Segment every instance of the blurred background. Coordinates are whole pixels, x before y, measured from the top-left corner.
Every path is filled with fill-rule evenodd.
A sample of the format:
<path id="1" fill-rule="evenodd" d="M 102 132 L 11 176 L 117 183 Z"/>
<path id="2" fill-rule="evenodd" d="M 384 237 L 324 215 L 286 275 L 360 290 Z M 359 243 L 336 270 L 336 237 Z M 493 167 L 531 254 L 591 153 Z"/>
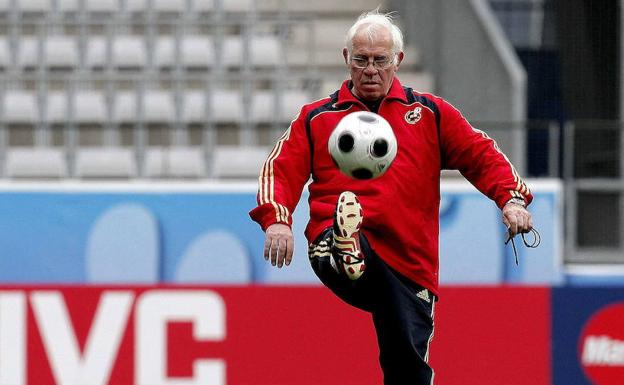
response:
<path id="1" fill-rule="evenodd" d="M 355 313 L 327 293 L 309 268 L 303 231 L 308 213 L 306 190 L 293 217 L 297 248 L 293 265 L 283 270 L 272 269 L 262 260 L 263 232 L 246 215 L 254 207 L 258 172 L 271 147 L 303 105 L 332 93 L 348 75 L 341 54 L 346 32 L 361 12 L 379 7 L 393 12 L 406 37 L 405 59 L 397 75 L 404 85 L 441 96 L 459 108 L 472 125 L 493 137 L 526 179 L 536 198 L 531 208 L 543 242 L 537 250 L 519 247 L 520 265 L 516 267 L 510 247 L 505 245 L 499 210 L 454 172 L 443 172 L 440 232 L 442 292 L 432 358 L 438 384 L 547 385 L 622 385 L 624 377 L 624 139 L 620 129 L 624 102 L 622 0 L 349 0 L 0 0 L 0 385 L 95 384 L 200 384 L 369 385 L 381 383 L 372 328 L 366 314 Z M 179 316 L 163 317 L 167 344 L 156 361 L 143 360 L 140 348 L 142 298 L 168 290 L 185 296 L 211 292 L 220 299 L 217 312 L 226 332 L 215 340 L 193 334 L 182 326 L 207 322 L 193 301 Z M 130 310 L 110 307 L 110 314 L 127 315 L 109 355 L 100 366 L 88 364 L 90 338 L 98 329 L 93 315 L 110 293 L 130 293 Z M 364 356 L 347 372 L 333 356 L 355 352 Z M 281 370 L 265 371 L 275 353 L 287 358 Z M 282 324 L 306 325 L 306 333 L 283 334 Z M 194 371 L 193 362 L 219 362 L 208 371 Z M 40 299 L 41 292 L 57 294 L 63 306 Z M 156 377 L 141 374 L 143 365 L 163 368 Z M 348 334 L 332 328 L 338 318 L 351 325 Z M 55 348 L 54 330 L 71 343 Z M 260 324 L 264 333 L 250 333 L 248 324 Z M 67 317 L 45 318 L 55 310 Z M 183 323 L 180 330 L 165 325 Z"/>

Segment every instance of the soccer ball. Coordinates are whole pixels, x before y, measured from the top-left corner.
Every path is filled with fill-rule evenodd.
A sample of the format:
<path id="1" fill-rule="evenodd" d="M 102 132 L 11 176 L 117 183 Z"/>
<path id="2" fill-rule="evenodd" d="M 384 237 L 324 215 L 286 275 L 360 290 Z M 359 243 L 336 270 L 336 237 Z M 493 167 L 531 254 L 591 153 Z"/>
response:
<path id="1" fill-rule="evenodd" d="M 357 111 L 343 117 L 330 135 L 328 143 L 328 150 L 338 168 L 346 175 L 356 179 L 372 179 L 383 175 L 391 165 L 397 153 L 397 142 L 390 124 L 380 115 L 366 111 Z"/>

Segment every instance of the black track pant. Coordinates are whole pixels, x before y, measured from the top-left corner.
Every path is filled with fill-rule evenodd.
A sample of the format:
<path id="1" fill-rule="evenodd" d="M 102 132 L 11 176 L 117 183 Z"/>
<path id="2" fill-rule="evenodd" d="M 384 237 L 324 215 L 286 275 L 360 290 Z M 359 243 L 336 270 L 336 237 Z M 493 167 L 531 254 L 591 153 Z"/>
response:
<path id="1" fill-rule="evenodd" d="M 433 371 L 428 364 L 429 344 L 433 336 L 433 319 L 435 298 L 430 292 L 404 277 L 392 269 L 373 252 L 365 238 L 361 235 L 360 244 L 365 257 L 366 271 L 358 280 L 352 281 L 343 274 L 338 274 L 331 265 L 330 256 L 311 257 L 310 261 L 313 269 L 320 280 L 340 298 L 349 304 L 372 314 L 380 351 L 380 362 L 383 372 L 385 385 L 429 385 L 433 383 Z M 332 244 L 331 228 L 325 231 L 310 248 L 322 241 Z"/>

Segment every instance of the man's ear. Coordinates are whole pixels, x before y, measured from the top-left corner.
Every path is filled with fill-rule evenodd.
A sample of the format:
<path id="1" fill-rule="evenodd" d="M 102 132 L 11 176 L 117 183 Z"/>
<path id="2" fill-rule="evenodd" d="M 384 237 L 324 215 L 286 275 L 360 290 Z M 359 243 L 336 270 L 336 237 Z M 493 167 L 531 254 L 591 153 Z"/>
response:
<path id="1" fill-rule="evenodd" d="M 405 52 L 401 51 L 397 54 L 397 61 L 395 65 L 397 65 L 396 66 L 397 71 L 404 57 L 404 53 Z"/>
<path id="2" fill-rule="evenodd" d="M 349 58 L 349 53 L 347 48 L 345 47 L 344 46 L 342 53 L 343 53 L 343 57 L 346 65 L 348 66 L 349 62 L 348 60 Z"/>

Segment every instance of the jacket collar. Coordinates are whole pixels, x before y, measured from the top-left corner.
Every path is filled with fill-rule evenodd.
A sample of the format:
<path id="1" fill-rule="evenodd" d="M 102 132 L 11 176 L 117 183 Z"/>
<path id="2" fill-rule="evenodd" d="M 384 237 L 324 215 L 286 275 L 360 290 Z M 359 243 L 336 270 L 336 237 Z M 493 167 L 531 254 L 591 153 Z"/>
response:
<path id="1" fill-rule="evenodd" d="M 347 103 L 354 103 L 362 105 L 364 104 L 351 92 L 352 82 L 351 80 L 345 80 L 342 85 L 338 93 L 338 99 L 335 105 L 339 105 Z M 393 80 L 392 84 L 388 93 L 383 99 L 389 100 L 396 99 L 402 101 L 403 103 L 407 103 L 407 99 L 402 85 L 396 75 Z"/>

